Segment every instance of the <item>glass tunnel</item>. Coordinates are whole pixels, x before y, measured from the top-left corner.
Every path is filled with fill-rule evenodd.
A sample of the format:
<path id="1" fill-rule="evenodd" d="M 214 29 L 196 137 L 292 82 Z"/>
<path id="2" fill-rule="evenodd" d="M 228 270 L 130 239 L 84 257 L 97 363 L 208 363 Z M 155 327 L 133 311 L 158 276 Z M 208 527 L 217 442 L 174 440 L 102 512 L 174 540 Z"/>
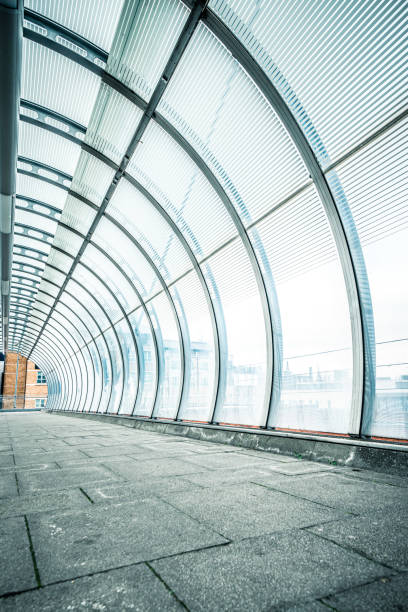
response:
<path id="1" fill-rule="evenodd" d="M 75 0 L 25 0 L 22 36 L 17 175 L 8 319 L 3 311 L 2 340 L 4 350 L 22 354 L 40 366 L 48 382 L 48 409 L 129 415 L 136 417 L 402 440 L 408 438 L 408 331 L 407 4 L 402 0 L 294 0 L 289 3 L 272 0 Z"/>

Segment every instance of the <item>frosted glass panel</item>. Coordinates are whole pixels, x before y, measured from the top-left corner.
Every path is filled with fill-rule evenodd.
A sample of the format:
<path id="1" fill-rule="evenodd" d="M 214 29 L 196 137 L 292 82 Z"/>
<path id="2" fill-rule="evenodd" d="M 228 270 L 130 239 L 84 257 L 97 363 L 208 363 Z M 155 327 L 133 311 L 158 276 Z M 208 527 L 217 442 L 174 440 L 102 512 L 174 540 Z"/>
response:
<path id="1" fill-rule="evenodd" d="M 109 413 L 117 414 L 119 411 L 123 388 L 123 363 L 121 350 L 115 333 L 112 328 L 110 328 L 103 333 L 111 356 L 112 372 L 112 392 L 108 409 Z"/>
<path id="2" fill-rule="evenodd" d="M 190 361 L 191 368 L 190 373 L 190 379 L 185 382 L 188 386 L 189 391 L 187 401 L 179 415 L 180 419 L 198 420 L 205 421 L 210 418 L 214 388 L 214 338 L 208 306 L 201 286 L 195 273 L 190 273 L 170 289 L 180 316 L 184 316 L 187 322 L 190 344 L 190 351 L 185 358 Z"/>
<path id="3" fill-rule="evenodd" d="M 308 181 L 309 177 L 297 151 L 272 109 L 259 90 L 224 47 L 204 25 L 199 25 L 167 89 L 159 106 L 160 111 L 177 127 L 205 159 L 226 189 L 245 224 L 250 223 L 275 206 Z"/>
<path id="4" fill-rule="evenodd" d="M 407 40 L 406 33 L 406 3 L 402 0 L 390 2 L 373 0 L 359 0 L 345 3 L 316 0 L 309 2 L 294 0 L 289 5 L 275 0 L 260 3 L 255 0 L 211 0 L 210 5 L 248 49 L 278 89 L 302 126 L 323 165 L 333 161 L 406 107 L 407 72 L 406 67 Z"/>
<path id="5" fill-rule="evenodd" d="M 115 327 L 122 349 L 124 370 L 123 375 L 124 379 L 123 384 L 123 394 L 119 412 L 121 414 L 131 415 L 134 409 L 138 384 L 138 379 L 139 375 L 138 368 L 138 363 L 134 340 L 131 333 L 131 330 L 126 320 L 122 320 L 121 322 L 115 325 Z"/>
<path id="6" fill-rule="evenodd" d="M 337 199 L 346 198 L 351 208 L 362 243 L 371 292 L 377 347 L 377 386 L 376 402 L 373 414 L 365 413 L 363 429 L 367 435 L 407 439 L 408 435 L 408 318 L 408 288 L 405 280 L 408 267 L 408 190 L 406 178 L 408 174 L 408 121 L 405 119 L 328 174 L 329 182 L 337 184 L 339 180 L 344 192 L 340 188 L 335 191 Z"/>
<path id="7" fill-rule="evenodd" d="M 178 409 L 181 390 L 182 376 L 181 350 L 174 315 L 167 300 L 166 296 L 161 295 L 150 302 L 149 307 L 154 310 L 156 316 L 154 319 L 158 340 L 160 355 L 160 362 L 159 366 L 161 373 L 157 406 L 154 416 L 165 418 L 175 418 Z"/>
<path id="8" fill-rule="evenodd" d="M 148 323 L 147 317 L 140 307 L 129 316 L 129 320 L 135 333 L 140 351 L 140 398 L 135 408 L 134 415 L 145 416 L 151 416 L 155 399 L 157 379 L 157 361 L 154 346 L 154 342 L 151 329 Z"/>
<path id="9" fill-rule="evenodd" d="M 257 225 L 256 229 L 263 244 L 271 272 L 275 279 L 280 311 L 283 340 L 283 373 L 281 401 L 275 413 L 271 414 L 270 427 L 348 433 L 351 402 L 352 364 L 350 323 L 347 299 L 341 267 L 336 257 L 332 236 L 314 188 L 309 188 L 306 192 L 290 201 L 287 205 Z"/>
<path id="10" fill-rule="evenodd" d="M 228 355 L 227 376 L 224 404 L 215 415 L 215 421 L 239 424 L 262 425 L 266 417 L 265 403 L 266 367 L 266 345 L 264 321 L 261 303 L 249 259 L 241 243 L 237 240 L 210 258 L 203 268 L 205 276 L 214 279 L 210 286 L 213 298 L 220 302 L 225 319 L 227 347 L 222 347 Z"/>

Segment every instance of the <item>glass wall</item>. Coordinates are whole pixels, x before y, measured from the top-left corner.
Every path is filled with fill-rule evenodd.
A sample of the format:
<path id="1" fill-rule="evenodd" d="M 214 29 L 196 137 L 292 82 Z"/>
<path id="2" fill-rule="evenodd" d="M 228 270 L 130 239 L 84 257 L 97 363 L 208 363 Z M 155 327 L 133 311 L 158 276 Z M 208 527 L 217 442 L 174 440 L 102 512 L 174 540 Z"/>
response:
<path id="1" fill-rule="evenodd" d="M 11 288 L 10 349 L 34 357 L 47 375 L 51 409 L 131 415 L 138 417 L 392 439 L 408 439 L 408 297 L 406 280 L 408 227 L 406 72 L 403 67 L 407 41 L 400 36 L 407 16 L 405 3 L 383 1 L 284 3 L 249 0 L 211 0 L 201 13 L 182 0 L 100 3 L 101 15 L 94 15 L 83 1 L 78 12 L 32 0 L 29 8 L 69 30 L 72 41 L 95 43 L 105 52 L 105 61 L 75 55 L 57 42 L 31 35 L 30 23 L 25 28 L 14 258 Z"/>

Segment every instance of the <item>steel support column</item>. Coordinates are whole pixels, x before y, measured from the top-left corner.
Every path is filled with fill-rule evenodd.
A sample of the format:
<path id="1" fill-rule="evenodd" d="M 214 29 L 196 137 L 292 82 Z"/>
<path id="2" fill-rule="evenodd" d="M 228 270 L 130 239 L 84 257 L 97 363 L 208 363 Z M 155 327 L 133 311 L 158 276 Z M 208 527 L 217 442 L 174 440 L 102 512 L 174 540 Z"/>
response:
<path id="1" fill-rule="evenodd" d="M 4 351 L 8 349 L 8 324 L 10 297 L 10 284 L 13 242 L 14 211 L 15 203 L 18 129 L 18 119 L 20 91 L 22 53 L 23 23 L 23 0 L 0 0 L 0 80 L 2 91 L 0 98 L 0 194 L 1 264 L 1 286 L 2 328 Z"/>

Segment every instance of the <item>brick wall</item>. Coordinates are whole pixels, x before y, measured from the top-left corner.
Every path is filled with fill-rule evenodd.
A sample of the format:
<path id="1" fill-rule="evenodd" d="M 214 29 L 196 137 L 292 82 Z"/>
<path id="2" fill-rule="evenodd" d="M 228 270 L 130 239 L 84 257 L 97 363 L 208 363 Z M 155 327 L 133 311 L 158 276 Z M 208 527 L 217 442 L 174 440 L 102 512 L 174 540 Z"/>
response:
<path id="1" fill-rule="evenodd" d="M 18 354 L 9 352 L 6 356 L 5 363 L 2 394 L 3 396 L 3 409 L 12 409 L 14 406 L 14 397 L 16 394 L 16 408 L 36 408 L 36 403 L 35 399 L 47 398 L 47 384 L 37 384 L 37 376 L 39 371 L 33 362 Z M 16 385 L 16 373 L 17 375 L 17 388 Z"/>

